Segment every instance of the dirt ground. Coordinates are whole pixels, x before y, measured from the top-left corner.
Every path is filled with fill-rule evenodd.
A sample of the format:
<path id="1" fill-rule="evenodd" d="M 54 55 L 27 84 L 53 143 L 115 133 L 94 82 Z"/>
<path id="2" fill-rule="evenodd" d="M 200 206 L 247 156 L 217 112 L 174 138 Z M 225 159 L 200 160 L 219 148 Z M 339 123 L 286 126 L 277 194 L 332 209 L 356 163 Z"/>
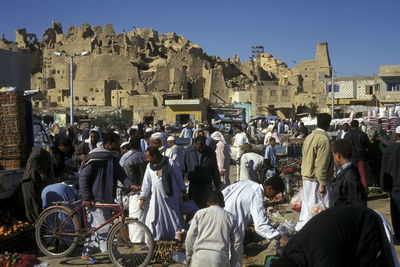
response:
<path id="1" fill-rule="evenodd" d="M 270 243 L 264 240 L 252 243 L 246 248 L 249 255 L 245 255 L 243 262 L 243 266 L 263 266 L 266 255 L 275 255 L 275 240 Z M 34 250 L 34 253 L 39 256 L 40 261 L 50 264 L 47 266 L 85 266 L 87 265 L 80 260 L 80 252 L 78 247 L 70 256 L 57 259 L 53 259 L 48 257 L 43 257 L 40 251 Z M 368 203 L 368 207 L 376 210 L 383 214 L 391 224 L 389 198 L 383 194 L 376 194 L 370 196 Z M 111 262 L 108 258 L 107 254 L 96 254 L 95 256 L 98 262 L 95 266 L 111 266 Z M 285 214 L 285 218 L 294 222 L 297 222 L 299 213 L 292 211 L 288 208 Z M 231 172 L 231 180 L 232 182 L 236 180 L 236 167 L 232 165 Z M 165 265 L 161 264 L 151 265 L 154 266 L 186 266 L 181 264 L 171 264 Z M 400 261 L 400 246 L 396 246 L 396 251 Z"/>

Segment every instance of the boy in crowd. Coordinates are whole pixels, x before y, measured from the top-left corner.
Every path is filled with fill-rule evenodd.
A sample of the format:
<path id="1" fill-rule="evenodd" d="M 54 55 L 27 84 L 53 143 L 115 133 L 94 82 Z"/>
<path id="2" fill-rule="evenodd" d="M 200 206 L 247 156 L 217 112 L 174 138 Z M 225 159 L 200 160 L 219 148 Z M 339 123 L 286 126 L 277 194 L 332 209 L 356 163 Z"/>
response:
<path id="1" fill-rule="evenodd" d="M 336 178 L 334 179 L 332 193 L 332 200 L 333 206 L 341 205 L 346 204 L 355 204 L 359 205 L 366 206 L 366 193 L 362 185 L 360 175 L 357 169 L 351 161 L 353 153 L 351 143 L 344 139 L 342 139 L 335 142 L 332 147 L 334 161 L 339 167 L 336 174 Z"/>

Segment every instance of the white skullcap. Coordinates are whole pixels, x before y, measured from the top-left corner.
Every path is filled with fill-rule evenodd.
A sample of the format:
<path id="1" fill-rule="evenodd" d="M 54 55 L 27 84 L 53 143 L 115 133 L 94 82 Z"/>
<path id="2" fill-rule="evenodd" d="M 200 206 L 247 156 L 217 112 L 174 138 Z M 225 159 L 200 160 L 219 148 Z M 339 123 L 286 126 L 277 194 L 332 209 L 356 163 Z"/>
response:
<path id="1" fill-rule="evenodd" d="M 167 139 L 167 141 L 175 141 L 175 137 L 173 136 L 169 136 Z"/>
<path id="2" fill-rule="evenodd" d="M 136 129 L 137 131 L 138 127 L 139 126 L 131 126 L 131 129 Z"/>
<path id="3" fill-rule="evenodd" d="M 163 140 L 161 139 L 165 139 L 164 134 L 160 132 L 157 132 L 152 134 L 150 139 L 153 140 L 158 139 Z"/>
<path id="4" fill-rule="evenodd" d="M 119 131 L 115 131 L 112 133 L 114 133 L 120 136 L 120 135 Z"/>
<path id="5" fill-rule="evenodd" d="M 122 147 L 129 145 L 129 142 L 123 142 L 120 147 L 120 148 L 124 148 Z"/>
<path id="6" fill-rule="evenodd" d="M 400 126 L 396 127 L 395 133 L 398 134 L 400 134 Z"/>
<path id="7" fill-rule="evenodd" d="M 150 132 L 154 129 L 151 128 L 146 128 L 145 132 Z"/>

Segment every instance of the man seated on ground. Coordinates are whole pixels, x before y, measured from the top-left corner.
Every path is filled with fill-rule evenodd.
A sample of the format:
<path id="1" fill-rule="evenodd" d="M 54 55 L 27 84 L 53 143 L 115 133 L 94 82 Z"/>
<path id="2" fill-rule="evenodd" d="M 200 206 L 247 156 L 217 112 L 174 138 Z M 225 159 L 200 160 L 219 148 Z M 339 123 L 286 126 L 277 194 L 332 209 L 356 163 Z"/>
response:
<path id="1" fill-rule="evenodd" d="M 325 266 L 338 267 L 349 266 L 368 267 L 372 266 L 377 267 L 391 267 L 398 266 L 397 260 L 394 248 L 391 243 L 391 236 L 386 231 L 390 232 L 387 222 L 383 220 L 383 216 L 370 209 L 364 207 L 360 205 L 340 205 L 328 209 L 312 218 L 287 244 L 283 251 L 282 257 L 271 262 L 271 267 L 316 267 Z"/>
<path id="2" fill-rule="evenodd" d="M 195 215 L 188 231 L 185 244 L 187 259 L 191 266 L 213 267 L 216 266 L 236 266 L 241 260 L 238 256 L 240 245 L 240 237 L 236 217 L 230 213 L 224 210 L 224 198 L 221 192 L 212 192 L 208 198 L 208 208 L 200 209 Z"/>
<path id="3" fill-rule="evenodd" d="M 350 142 L 344 139 L 342 139 L 335 142 L 332 146 L 333 153 L 333 157 L 335 162 L 339 167 L 336 174 L 336 177 L 333 182 L 332 191 L 332 200 L 333 206 L 341 205 L 346 204 L 358 204 L 366 207 L 366 193 L 362 185 L 361 180 L 359 173 L 357 169 L 351 161 L 353 150 Z"/>
<path id="4" fill-rule="evenodd" d="M 284 191 L 284 184 L 281 178 L 277 177 L 272 177 L 264 182 L 264 184 L 260 184 L 249 180 L 236 182 L 236 183 L 229 186 L 222 191 L 225 201 L 225 210 L 231 213 L 237 217 L 241 241 L 240 239 L 241 247 L 239 251 L 239 258 L 242 259 L 245 229 L 252 219 L 254 223 L 256 233 L 266 239 L 280 239 L 280 232 L 271 227 L 268 223 L 268 219 L 265 213 L 264 197 L 271 198 Z"/>

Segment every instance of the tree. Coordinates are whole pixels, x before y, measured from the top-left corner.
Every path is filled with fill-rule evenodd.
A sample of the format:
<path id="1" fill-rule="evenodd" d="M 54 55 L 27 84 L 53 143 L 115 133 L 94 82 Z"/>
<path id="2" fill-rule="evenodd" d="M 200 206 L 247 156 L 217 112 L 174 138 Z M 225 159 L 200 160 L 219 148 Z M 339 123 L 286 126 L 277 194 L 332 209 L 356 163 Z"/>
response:
<path id="1" fill-rule="evenodd" d="M 102 115 L 92 120 L 92 123 L 97 126 L 101 129 L 115 128 L 115 129 L 120 131 L 122 130 L 126 130 L 132 123 L 132 118 L 126 114 L 119 114 L 121 115 L 115 114 L 105 114 L 107 115 Z"/>

